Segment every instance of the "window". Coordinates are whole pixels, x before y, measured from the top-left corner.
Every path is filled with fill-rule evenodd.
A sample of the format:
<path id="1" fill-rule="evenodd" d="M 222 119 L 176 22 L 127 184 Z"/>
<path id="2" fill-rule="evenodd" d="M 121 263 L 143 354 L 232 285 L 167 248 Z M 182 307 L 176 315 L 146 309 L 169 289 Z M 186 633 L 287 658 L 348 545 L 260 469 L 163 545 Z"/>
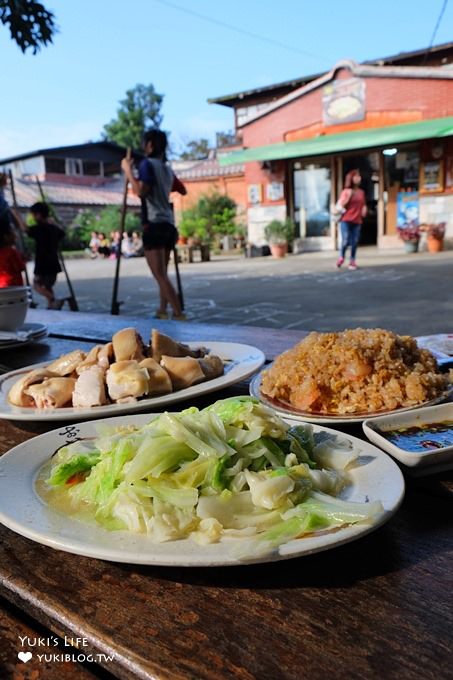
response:
<path id="1" fill-rule="evenodd" d="M 102 176 L 102 163 L 98 161 L 84 160 L 83 163 L 83 174 L 90 176 Z"/>
<path id="2" fill-rule="evenodd" d="M 112 177 L 119 176 L 121 173 L 120 161 L 114 161 L 108 162 L 104 161 L 103 163 L 104 169 L 104 176 L 107 177 Z"/>
<path id="3" fill-rule="evenodd" d="M 68 158 L 70 159 L 66 159 L 66 175 L 83 175 L 83 165 L 82 160 L 78 159 L 72 159 Z"/>
<path id="4" fill-rule="evenodd" d="M 55 158 L 45 157 L 45 167 L 46 173 L 65 174 L 66 164 L 65 159 L 59 158 Z"/>
<path id="5" fill-rule="evenodd" d="M 294 206 L 294 219 L 300 236 L 308 237 L 330 236 L 330 206 L 331 178 L 330 161 L 323 163 L 306 163 L 296 162 L 293 166 Z"/>

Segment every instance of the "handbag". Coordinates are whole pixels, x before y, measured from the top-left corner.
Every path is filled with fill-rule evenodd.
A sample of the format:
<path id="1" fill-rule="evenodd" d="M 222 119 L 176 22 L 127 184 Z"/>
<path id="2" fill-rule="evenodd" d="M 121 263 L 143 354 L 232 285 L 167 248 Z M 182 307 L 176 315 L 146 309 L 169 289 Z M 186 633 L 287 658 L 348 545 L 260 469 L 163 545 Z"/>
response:
<path id="1" fill-rule="evenodd" d="M 351 194 L 346 205 L 342 205 L 340 201 L 341 197 L 335 204 L 331 212 L 331 216 L 333 220 L 337 223 L 341 221 L 343 214 L 347 211 L 352 195 L 352 191 Z"/>

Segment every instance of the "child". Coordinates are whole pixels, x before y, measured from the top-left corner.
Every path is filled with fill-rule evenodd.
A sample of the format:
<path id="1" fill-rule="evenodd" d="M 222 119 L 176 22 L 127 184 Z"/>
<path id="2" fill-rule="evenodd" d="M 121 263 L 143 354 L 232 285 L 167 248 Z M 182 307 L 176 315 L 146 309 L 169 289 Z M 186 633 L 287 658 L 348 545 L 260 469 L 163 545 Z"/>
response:
<path id="1" fill-rule="evenodd" d="M 11 286 L 23 286 L 24 284 L 22 273 L 25 269 L 25 263 L 21 255 L 14 246 L 15 240 L 15 235 L 8 219 L 4 216 L 0 216 L 0 288 L 5 288 Z"/>
<path id="2" fill-rule="evenodd" d="M 49 206 L 45 203 L 39 202 L 30 207 L 30 212 L 36 224 L 26 228 L 30 237 L 35 240 L 36 245 L 35 252 L 35 264 L 33 288 L 47 299 L 48 309 L 61 309 L 64 300 L 55 300 L 53 288 L 58 274 L 61 270 L 58 253 L 60 244 L 65 235 L 62 229 L 49 221 Z"/>

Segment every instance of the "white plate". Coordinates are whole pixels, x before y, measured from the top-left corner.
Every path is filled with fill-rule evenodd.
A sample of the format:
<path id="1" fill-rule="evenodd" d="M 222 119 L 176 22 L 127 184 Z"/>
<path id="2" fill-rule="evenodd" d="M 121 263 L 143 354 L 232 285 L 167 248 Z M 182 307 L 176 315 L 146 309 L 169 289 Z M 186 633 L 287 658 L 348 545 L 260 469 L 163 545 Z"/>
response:
<path id="1" fill-rule="evenodd" d="M 437 398 L 418 405 L 381 412 L 350 415 L 344 414 L 339 415 L 331 414 L 318 415 L 307 411 L 302 411 L 297 409 L 292 406 L 266 396 L 261 391 L 262 371 L 253 378 L 250 384 L 250 394 L 275 410 L 281 416 L 296 421 L 323 424 L 329 423 L 333 424 L 362 423 L 365 419 L 385 415 L 400 413 L 417 409 L 423 407 L 437 404 L 447 399 L 452 392 L 452 387 Z"/>
<path id="2" fill-rule="evenodd" d="M 453 468 L 453 444 L 439 449 L 427 449 L 423 451 L 418 451 L 403 449 L 381 434 L 386 431 L 425 425 L 435 423 L 441 423 L 447 421 L 453 421 L 453 402 L 420 409 L 415 412 L 402 414 L 388 415 L 377 418 L 365 420 L 362 427 L 369 440 L 387 452 L 401 463 L 409 468 L 416 468 L 421 472 L 422 467 L 426 475 L 432 471 L 439 471 Z"/>
<path id="3" fill-rule="evenodd" d="M 124 413 L 132 413 L 140 411 L 154 411 L 159 410 L 164 406 L 200 396 L 227 387 L 247 378 L 260 368 L 265 360 L 264 354 L 257 348 L 243 344 L 224 342 L 216 342 L 206 341 L 190 345 L 195 348 L 201 346 L 208 348 L 212 354 L 218 355 L 225 363 L 225 372 L 223 376 L 168 394 L 157 397 L 145 398 L 133 403 L 112 404 L 88 408 L 77 408 L 71 407 L 52 409 L 23 408 L 12 405 L 7 398 L 9 391 L 15 382 L 31 370 L 45 366 L 52 362 L 40 363 L 7 373 L 0 377 L 0 417 L 11 420 L 44 421 L 70 421 L 118 415 Z"/>
<path id="4" fill-rule="evenodd" d="M 26 346 L 32 342 L 35 342 L 47 336 L 49 332 L 46 325 L 39 323 L 24 323 L 18 330 L 17 332 L 26 333 L 28 337 L 24 340 L 13 339 L 9 340 L 0 340 L 0 350 L 4 349 L 8 349 Z"/>
<path id="5" fill-rule="evenodd" d="M 438 335 L 420 336 L 415 338 L 416 341 L 419 347 L 429 350 L 436 358 L 440 366 L 449 363 L 453 363 L 453 334 L 436 334 Z"/>
<path id="6" fill-rule="evenodd" d="M 78 438 L 97 436 L 96 425 L 102 422 L 115 426 L 135 424 L 140 427 L 158 414 L 152 416 L 143 414 L 100 421 L 92 421 L 64 427 L 36 437 L 16 447 L 0 458 L 0 522 L 12 530 L 28 538 L 56 549 L 95 558 L 118 562 L 170 566 L 225 566 L 257 562 L 276 561 L 314 553 L 350 542 L 372 531 L 384 523 L 396 512 L 404 497 L 404 479 L 397 465 L 390 457 L 368 442 L 343 434 L 361 453 L 358 463 L 351 471 L 352 484 L 348 486 L 342 497 L 352 501 L 361 502 L 381 500 L 385 512 L 372 523 L 348 526 L 331 532 L 290 541 L 275 552 L 260 558 L 238 560 L 234 552 L 243 539 L 225 539 L 219 543 L 201 546 L 188 539 L 153 544 L 146 535 L 137 535 L 122 531 L 109 532 L 101 527 L 91 525 L 62 514 L 44 504 L 35 491 L 35 479 L 41 467 L 59 447 Z M 335 436 L 338 432 L 314 425 L 314 432 L 328 432 Z"/>

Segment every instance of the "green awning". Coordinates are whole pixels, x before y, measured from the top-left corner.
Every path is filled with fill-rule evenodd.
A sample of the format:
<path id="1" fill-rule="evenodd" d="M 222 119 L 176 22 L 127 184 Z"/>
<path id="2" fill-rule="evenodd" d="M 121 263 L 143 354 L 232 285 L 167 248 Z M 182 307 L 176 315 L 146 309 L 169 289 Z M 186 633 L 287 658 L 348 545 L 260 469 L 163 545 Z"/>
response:
<path id="1" fill-rule="evenodd" d="M 219 157 L 219 164 L 224 165 L 243 163 L 253 161 L 266 161 L 331 154 L 362 149 L 386 147 L 419 140 L 446 137 L 453 135 L 453 116 L 385 127 L 361 130 L 332 135 L 324 135 L 299 141 L 279 143 L 265 146 L 255 147 L 233 152 L 227 155 Z"/>

